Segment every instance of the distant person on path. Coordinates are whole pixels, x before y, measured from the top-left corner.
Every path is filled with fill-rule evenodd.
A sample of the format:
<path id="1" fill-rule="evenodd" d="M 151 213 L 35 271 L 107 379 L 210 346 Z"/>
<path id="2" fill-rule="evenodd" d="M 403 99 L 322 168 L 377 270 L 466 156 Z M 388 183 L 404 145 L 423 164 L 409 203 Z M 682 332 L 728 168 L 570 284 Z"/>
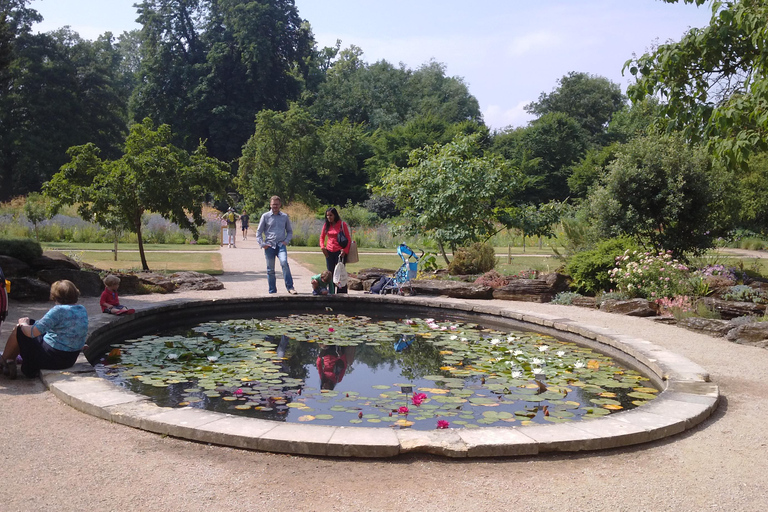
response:
<path id="1" fill-rule="evenodd" d="M 236 247 L 235 241 L 236 235 L 236 223 L 240 216 L 236 213 L 232 207 L 229 207 L 226 213 L 222 215 L 222 219 L 226 221 L 227 225 L 228 242 L 228 246 L 232 248 Z"/>
<path id="2" fill-rule="evenodd" d="M 105 277 L 103 281 L 105 285 L 105 289 L 101 295 L 100 300 L 100 304 L 103 313 L 118 315 L 135 313 L 135 309 L 130 309 L 126 306 L 120 304 L 117 291 L 120 284 L 120 280 L 117 276 L 110 274 Z"/>
<path id="3" fill-rule="evenodd" d="M 291 294 L 296 294 L 290 269 L 287 259 L 287 246 L 291 241 L 293 233 L 291 224 L 288 214 L 281 212 L 282 202 L 280 196 L 272 196 L 270 200 L 270 210 L 262 215 L 259 222 L 256 236 L 260 247 L 264 249 L 267 267 L 267 274 L 269 294 L 277 293 L 275 270 L 275 257 L 279 258 L 287 291 Z"/>
<path id="4" fill-rule="evenodd" d="M 80 293 L 75 284 L 67 280 L 59 280 L 51 285 L 50 298 L 57 304 L 38 321 L 25 317 L 19 319 L 17 325 L 10 334 L 1 358 L 4 373 L 14 380 L 17 375 L 16 357 L 21 355 L 22 359 L 21 370 L 24 375 L 30 378 L 36 377 L 41 369 L 59 370 L 68 368 L 74 365 L 80 352 L 85 345 L 88 329 L 88 315 L 85 307 L 77 303 Z"/>
<path id="5" fill-rule="evenodd" d="M 247 240 L 247 233 L 249 226 L 249 215 L 244 209 L 243 212 L 240 216 L 242 234 L 243 238 L 243 240 Z"/>
<path id="6" fill-rule="evenodd" d="M 320 246 L 325 257 L 327 270 L 333 273 L 340 257 L 348 255 L 351 245 L 351 234 L 347 223 L 341 220 L 336 208 L 332 207 L 326 210 L 325 215 L 326 220 L 321 231 L 320 240 Z M 345 248 L 341 246 L 338 239 L 340 232 L 343 232 L 347 240 Z M 348 293 L 347 286 L 337 288 L 337 293 Z"/>

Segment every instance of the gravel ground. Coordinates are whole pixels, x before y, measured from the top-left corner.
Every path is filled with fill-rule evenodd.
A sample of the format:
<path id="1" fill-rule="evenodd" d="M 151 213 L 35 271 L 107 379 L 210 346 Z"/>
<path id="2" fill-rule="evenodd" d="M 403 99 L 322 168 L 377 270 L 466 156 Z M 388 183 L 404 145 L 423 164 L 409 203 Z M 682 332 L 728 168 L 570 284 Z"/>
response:
<path id="1" fill-rule="evenodd" d="M 91 417 L 66 406 L 45 389 L 39 380 L 0 378 L 0 430 L 3 458 L 0 511 L 80 511 L 91 508 L 111 511 L 356 510 L 462 511 L 467 510 L 617 511 L 764 511 L 768 504 L 768 468 L 766 427 L 762 422 L 768 419 L 768 352 L 654 323 L 650 320 L 613 315 L 575 307 L 507 302 L 508 308 L 553 314 L 644 338 L 687 357 L 706 368 L 724 396 L 717 412 L 701 425 L 678 436 L 628 449 L 526 458 L 454 460 L 422 455 L 406 456 L 388 460 L 328 459 L 243 451 L 163 437 Z M 267 292 L 263 256 L 252 241 L 238 241 L 237 249 L 221 248 L 226 272 L 222 278 L 227 289 L 217 292 L 190 292 L 173 296 L 212 297 L 256 296 Z M 50 304 L 14 304 L 0 339 L 6 338 L 17 316 L 41 316 Z M 168 299 L 165 295 L 120 297 L 123 302 L 138 309 Z M 299 293 L 309 293 L 309 271 L 293 262 L 292 268 Z M 100 315 L 97 298 L 82 301 L 94 315 Z M 285 294 L 280 278 L 277 288 Z"/>

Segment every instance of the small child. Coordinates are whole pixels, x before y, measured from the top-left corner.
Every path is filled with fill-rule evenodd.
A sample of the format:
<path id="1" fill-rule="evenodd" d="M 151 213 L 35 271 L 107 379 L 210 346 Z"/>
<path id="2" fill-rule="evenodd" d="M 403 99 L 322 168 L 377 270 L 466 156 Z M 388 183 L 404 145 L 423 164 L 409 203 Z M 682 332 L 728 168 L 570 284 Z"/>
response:
<path id="1" fill-rule="evenodd" d="M 333 294 L 333 290 L 332 275 L 330 271 L 326 270 L 321 273 L 316 275 L 311 278 L 311 283 L 313 291 L 313 295 L 328 295 L 329 293 Z"/>
<path id="2" fill-rule="evenodd" d="M 123 305 L 119 304 L 119 300 L 117 292 L 120 284 L 120 279 L 116 276 L 110 274 L 104 278 L 105 290 L 101 295 L 100 302 L 101 308 L 104 313 L 119 315 L 126 314 L 131 314 L 135 313 L 135 309 L 130 309 Z"/>

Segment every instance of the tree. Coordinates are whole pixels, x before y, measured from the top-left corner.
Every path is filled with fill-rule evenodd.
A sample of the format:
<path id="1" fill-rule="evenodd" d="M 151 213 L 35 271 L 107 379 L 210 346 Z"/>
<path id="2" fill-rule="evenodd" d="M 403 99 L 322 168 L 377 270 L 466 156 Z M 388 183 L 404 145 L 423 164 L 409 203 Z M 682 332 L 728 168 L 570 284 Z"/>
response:
<path id="1" fill-rule="evenodd" d="M 736 174 L 737 201 L 740 207 L 740 215 L 739 226 L 750 229 L 761 234 L 768 235 L 768 153 L 759 153 L 752 156 L 748 163 L 747 169 Z"/>
<path id="2" fill-rule="evenodd" d="M 124 155 L 118 160 L 106 161 L 99 158 L 100 149 L 91 143 L 73 147 L 68 150 L 71 161 L 63 166 L 44 187 L 44 193 L 58 204 L 76 204 L 80 215 L 85 219 L 91 219 L 110 228 L 124 227 L 137 235 L 142 266 L 145 271 L 149 269 L 144 252 L 142 236 L 142 214 L 153 211 L 191 231 L 196 240 L 198 235 L 197 227 L 205 223 L 202 213 L 202 204 L 209 193 L 223 193 L 229 177 L 228 165 L 208 156 L 203 143 L 191 154 L 171 144 L 172 134 L 169 125 L 162 125 L 155 129 L 152 121 L 147 118 L 141 123 L 134 125 L 126 139 Z"/>
<path id="3" fill-rule="evenodd" d="M 718 169 L 703 149 L 689 146 L 678 136 L 652 135 L 635 139 L 621 147 L 616 159 L 609 165 L 604 185 L 595 188 L 590 194 L 586 206 L 589 217 L 602 239 L 624 235 L 631 236 L 644 246 L 655 251 L 672 250 L 678 258 L 688 253 L 698 254 L 713 246 L 714 240 L 730 228 L 733 214 L 739 210 L 729 201 L 734 197 L 730 178 L 722 169 Z"/>
<path id="4" fill-rule="evenodd" d="M 660 45 L 653 51 L 628 61 L 623 68 L 636 78 L 636 83 L 628 87 L 628 95 L 634 103 L 651 95 L 662 98 L 662 112 L 666 117 L 657 123 L 669 132 L 680 131 L 692 142 L 705 142 L 730 166 L 747 164 L 750 154 L 768 149 L 768 53 L 764 50 L 768 38 L 768 4 L 761 0 L 713 1 L 710 25 L 701 29 L 691 29 L 677 42 Z M 682 0 L 686 3 L 704 4 L 706 0 Z M 678 0 L 666 0 L 669 4 Z"/>
<path id="5" fill-rule="evenodd" d="M 26 198 L 23 208 L 24 213 L 28 220 L 33 223 L 35 234 L 35 238 L 39 241 L 38 225 L 39 223 L 52 217 L 56 212 L 56 208 L 52 205 L 51 201 L 44 196 L 36 192 L 31 192 Z"/>
<path id="6" fill-rule="evenodd" d="M 515 194 L 522 185 L 522 174 L 500 157 L 483 155 L 478 143 L 480 135 L 476 135 L 458 136 L 448 144 L 431 146 L 412 151 L 408 167 L 394 168 L 383 178 L 383 192 L 393 198 L 397 207 L 401 210 L 404 221 L 400 228 L 405 234 L 425 236 L 435 241 L 445 261 L 449 263 L 445 248 L 446 244 L 452 249 L 489 237 L 496 231 L 494 213 L 494 206 L 500 197 Z"/>
<path id="7" fill-rule="evenodd" d="M 549 94 L 542 93 L 537 102 L 533 102 L 526 106 L 525 110 L 540 117 L 552 113 L 561 113 L 566 114 L 575 120 L 589 135 L 590 142 L 599 145 L 605 145 L 605 133 L 612 116 L 623 108 L 626 102 L 626 98 L 622 93 L 619 85 L 612 82 L 606 78 L 586 73 L 571 72 L 558 80 L 558 87 Z"/>
<path id="8" fill-rule="evenodd" d="M 314 43 L 309 25 L 302 21 L 292 0 L 145 0 L 138 5 L 142 49 L 139 84 L 132 97 L 131 106 L 132 118 L 138 120 L 146 116 L 174 126 L 181 146 L 189 150 L 195 147 L 200 139 L 207 140 L 211 155 L 221 160 L 230 161 L 239 157 L 243 145 L 251 134 L 256 113 L 264 109 L 285 110 L 290 102 L 299 98 Z"/>

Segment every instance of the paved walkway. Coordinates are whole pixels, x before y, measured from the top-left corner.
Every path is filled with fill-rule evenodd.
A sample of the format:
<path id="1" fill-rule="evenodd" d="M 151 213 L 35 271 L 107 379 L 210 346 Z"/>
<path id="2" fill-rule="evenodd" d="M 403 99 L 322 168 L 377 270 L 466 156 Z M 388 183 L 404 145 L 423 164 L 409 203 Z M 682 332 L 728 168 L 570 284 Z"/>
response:
<path id="1" fill-rule="evenodd" d="M 0 510 L 81 511 L 86 509 L 188 511 L 277 510 L 390 510 L 452 511 L 477 510 L 691 511 L 714 510 L 762 511 L 768 507 L 768 428 L 768 352 L 641 319 L 612 315 L 580 308 L 542 304 L 509 303 L 513 308 L 560 316 L 644 338 L 687 357 L 707 369 L 724 396 L 719 411 L 699 427 L 669 439 L 632 448 L 581 454 L 549 455 L 544 457 L 463 461 L 416 455 L 381 461 L 323 459 L 244 451 L 172 439 L 122 426 L 80 413 L 59 401 L 36 380 L 0 381 L 0 431 L 3 457 Z M 238 243 L 237 249 L 223 248 L 225 290 L 214 292 L 187 292 L 173 296 L 202 297 L 258 296 L 267 292 L 263 256 L 252 241 Z M 40 316 L 50 304 L 13 304 L 11 324 L 18 315 Z M 140 308 L 168 299 L 167 295 L 123 297 L 125 303 Z M 291 266 L 299 293 L 309 293 L 309 272 L 295 264 Z M 94 315 L 100 315 L 96 298 L 83 301 Z M 11 326 L 4 323 L 0 336 L 5 339 Z M 279 293 L 286 293 L 279 279 Z"/>

